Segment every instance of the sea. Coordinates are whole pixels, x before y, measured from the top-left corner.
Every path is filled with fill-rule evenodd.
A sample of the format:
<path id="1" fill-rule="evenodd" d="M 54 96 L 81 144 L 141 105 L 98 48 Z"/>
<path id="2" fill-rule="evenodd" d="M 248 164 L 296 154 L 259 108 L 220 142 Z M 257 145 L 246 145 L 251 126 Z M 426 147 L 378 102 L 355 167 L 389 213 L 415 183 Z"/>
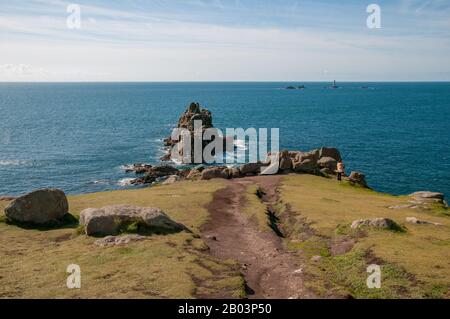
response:
<path id="1" fill-rule="evenodd" d="M 214 126 L 221 129 L 232 128 L 279 128 L 280 144 L 281 149 L 308 150 L 325 146 L 335 147 L 340 150 L 348 172 L 354 170 L 364 172 L 371 187 L 378 191 L 396 194 L 406 194 L 421 190 L 439 191 L 450 197 L 450 83 L 360 83 L 352 82 L 338 83 L 339 88 L 331 89 L 331 83 L 307 82 L 290 83 L 272 82 L 238 83 L 240 82 L 189 83 L 0 83 L 0 195 L 17 195 L 41 188 L 59 188 L 70 194 L 76 194 L 130 188 L 129 180 L 135 176 L 124 171 L 125 166 L 134 163 L 158 164 L 164 152 L 162 140 L 170 134 L 181 114 L 191 102 L 198 102 L 212 112 Z M 291 86 L 305 85 L 304 89 L 286 90 Z"/>

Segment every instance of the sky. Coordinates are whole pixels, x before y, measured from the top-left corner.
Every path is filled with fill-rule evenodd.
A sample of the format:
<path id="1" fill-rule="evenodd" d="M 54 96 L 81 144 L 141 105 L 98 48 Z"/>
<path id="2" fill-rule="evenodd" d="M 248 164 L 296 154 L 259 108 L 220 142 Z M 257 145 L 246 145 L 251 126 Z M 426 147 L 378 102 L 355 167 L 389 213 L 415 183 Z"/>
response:
<path id="1" fill-rule="evenodd" d="M 314 0 L 130 0 L 126 1 L 104 0 L 81 1 L 43 0 L 0 0 L 0 81 L 46 82 L 81 81 L 330 81 L 334 79 L 341 81 L 450 81 L 450 0 L 326 0 L 322 1 Z M 380 7 L 381 28 L 369 28 L 367 6 L 374 3 Z M 80 28 L 73 27 L 73 13 L 67 7 L 74 4 L 80 8 Z"/>

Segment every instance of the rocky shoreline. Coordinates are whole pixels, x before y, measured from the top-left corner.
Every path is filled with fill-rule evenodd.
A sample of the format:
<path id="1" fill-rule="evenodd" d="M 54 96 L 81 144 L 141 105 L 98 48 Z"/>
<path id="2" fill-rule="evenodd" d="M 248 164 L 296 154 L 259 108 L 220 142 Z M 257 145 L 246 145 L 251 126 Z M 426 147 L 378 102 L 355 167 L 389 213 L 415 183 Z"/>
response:
<path id="1" fill-rule="evenodd" d="M 336 175 L 335 171 L 338 162 L 342 160 L 339 150 L 335 148 L 325 147 L 306 152 L 285 150 L 275 154 L 269 154 L 270 158 L 267 162 L 262 162 L 248 163 L 235 166 L 210 166 L 201 164 L 190 168 L 177 168 L 168 164 L 153 166 L 145 164 L 135 164 L 127 168 L 127 172 L 142 176 L 136 178 L 131 181 L 131 185 L 138 185 L 159 183 L 163 182 L 169 178 L 174 181 L 185 180 L 208 180 L 216 178 L 229 179 L 242 178 L 252 176 L 286 174 L 292 173 L 305 174 L 311 174 L 326 177 L 332 177 Z M 351 183 L 369 189 L 364 174 L 360 172 L 351 172 L 350 176 L 343 176 L 343 179 L 347 180 Z M 279 167 L 275 171 L 271 170 L 268 172 L 268 167 Z M 273 163 L 274 160 L 278 160 L 278 166 Z"/>
<path id="2" fill-rule="evenodd" d="M 290 150 L 284 150 L 273 154 L 267 153 L 268 160 L 229 166 L 219 165 L 207 165 L 203 164 L 186 166 L 179 168 L 169 163 L 158 165 L 153 165 L 137 163 L 126 167 L 125 171 L 139 176 L 131 180 L 130 185 L 170 184 L 184 180 L 236 179 L 254 176 L 297 174 L 310 174 L 330 178 L 336 178 L 337 163 L 343 161 L 340 150 L 333 147 L 321 147 L 321 148 L 308 151 Z M 194 120 L 202 120 L 202 132 L 208 128 L 213 128 L 212 113 L 208 110 L 201 107 L 199 103 L 191 103 L 187 109 L 181 116 L 176 127 L 180 129 L 187 129 L 193 137 L 194 133 Z M 423 191 L 410 194 L 408 202 L 398 207 L 390 207 L 391 209 L 408 208 L 416 208 L 427 209 L 433 204 L 442 205 L 448 207 L 443 194 Z M 358 171 L 352 171 L 349 175 L 343 174 L 342 179 L 355 186 L 370 189 L 367 183 L 365 174 Z M 171 161 L 171 149 L 177 143 L 169 137 L 163 141 L 168 153 L 160 159 L 164 162 Z M 224 150 L 228 138 L 224 136 Z"/>
<path id="3" fill-rule="evenodd" d="M 196 165 L 185 165 L 177 167 L 171 158 L 171 149 L 177 143 L 170 136 L 163 141 L 167 152 L 161 159 L 163 163 L 156 165 L 138 163 L 123 166 L 126 174 L 134 174 L 137 178 L 130 178 L 129 185 L 140 185 L 171 184 L 179 181 L 188 180 L 235 179 L 255 176 L 297 174 L 310 174 L 327 178 L 336 178 L 337 163 L 343 161 L 340 150 L 333 147 L 323 147 L 309 151 L 291 150 L 283 150 L 277 153 L 267 153 L 268 160 L 229 166 L 200 164 Z M 194 120 L 202 120 L 202 132 L 210 128 L 214 128 L 211 111 L 201 107 L 199 103 L 191 103 L 180 117 L 177 125 L 178 129 L 187 129 L 193 137 L 194 131 Z M 396 207 L 391 207 L 392 209 L 409 208 L 424 208 L 434 203 L 447 205 L 441 193 L 423 192 L 417 192 L 410 195 L 411 200 L 403 205 Z M 342 179 L 353 185 L 369 189 L 364 172 L 352 171 L 349 175 L 343 174 Z M 1 195 L 0 201 L 13 201 L 19 197 L 16 196 Z M 230 138 L 223 137 L 224 151 Z"/>
<path id="4" fill-rule="evenodd" d="M 266 162 L 257 162 L 226 166 L 216 165 L 192 165 L 179 169 L 169 163 L 155 166 L 137 163 L 126 167 L 126 173 L 134 173 L 140 176 L 130 181 L 130 185 L 144 185 L 164 182 L 169 183 L 181 180 L 207 180 L 215 178 L 230 179 L 261 175 L 270 175 L 296 173 L 311 174 L 327 177 L 335 176 L 337 167 L 337 163 L 342 161 L 341 153 L 338 149 L 331 147 L 324 147 L 306 152 L 295 150 L 284 150 L 275 154 L 268 153 Z M 186 110 L 180 117 L 176 128 L 188 130 L 192 140 L 194 136 L 194 121 L 200 120 L 202 124 L 201 129 L 202 133 L 207 129 L 213 128 L 212 113 L 207 109 L 201 107 L 199 103 L 191 103 Z M 350 176 L 344 176 L 350 183 L 368 188 L 364 173 L 359 172 L 351 172 Z M 160 159 L 166 162 L 171 161 L 171 150 L 177 143 L 171 136 L 163 140 L 167 153 Z M 231 138 L 223 137 L 224 150 L 234 143 L 228 143 Z M 202 149 L 207 145 L 203 142 Z"/>

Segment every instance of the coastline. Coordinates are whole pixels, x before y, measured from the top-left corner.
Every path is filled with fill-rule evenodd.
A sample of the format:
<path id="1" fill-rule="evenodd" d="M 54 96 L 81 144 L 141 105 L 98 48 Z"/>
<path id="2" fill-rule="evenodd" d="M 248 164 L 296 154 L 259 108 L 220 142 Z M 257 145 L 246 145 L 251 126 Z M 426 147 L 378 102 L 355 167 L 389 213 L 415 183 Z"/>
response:
<path id="1" fill-rule="evenodd" d="M 79 232 L 78 226 L 41 230 L 26 229 L 5 223 L 0 212 L 0 243 L 14 241 L 21 244 L 17 246 L 0 245 L 2 254 L 8 255 L 15 276 L 4 275 L 1 296 L 40 298 L 44 289 L 14 290 L 16 284 L 27 285 L 28 280 L 39 280 L 28 276 L 28 267 L 39 269 L 40 287 L 57 286 L 55 275 L 64 273 L 66 263 L 80 262 L 87 276 L 83 285 L 88 288 L 79 291 L 57 288 L 45 293 L 47 297 L 70 298 L 124 297 L 147 298 L 146 291 L 152 291 L 153 298 L 206 298 L 214 296 L 224 298 L 251 298 L 255 296 L 270 298 L 277 296 L 299 298 L 307 294 L 322 298 L 402 298 L 406 297 L 425 298 L 431 296 L 447 298 L 446 289 L 450 287 L 448 268 L 442 264 L 446 254 L 445 246 L 432 244 L 437 240 L 444 242 L 450 228 L 448 209 L 433 207 L 429 209 L 405 207 L 411 199 L 406 196 L 393 196 L 330 179 L 307 174 L 290 174 L 285 175 L 244 177 L 240 179 L 187 180 L 159 186 L 72 196 L 68 196 L 69 210 L 77 219 L 85 208 L 124 204 L 162 208 L 172 219 L 187 226 L 192 232 L 147 236 L 135 242 L 103 244 L 99 237 L 91 237 Z M 232 249 L 223 255 L 219 253 L 223 244 L 229 248 L 250 244 L 253 240 L 245 241 L 256 235 L 264 240 L 260 243 L 266 247 L 279 247 L 273 261 L 293 260 L 279 269 L 286 270 L 272 275 L 281 281 L 302 280 L 301 290 L 287 288 L 269 292 L 270 282 L 251 279 L 254 274 L 263 274 L 274 268 L 269 263 L 241 260 Z M 366 282 L 365 265 L 374 260 L 380 262 L 385 270 L 382 290 L 372 290 L 362 287 L 354 289 L 354 282 Z M 351 225 L 355 220 L 389 217 L 406 230 L 399 232 L 387 229 L 367 228 L 352 230 Z M 235 223 L 230 216 L 225 224 L 221 224 L 214 213 L 215 207 L 235 208 L 239 218 Z M 235 233 L 245 234 L 251 229 L 257 233 L 241 239 L 240 245 L 225 245 L 236 242 Z M 98 256 L 108 259 L 108 267 L 98 267 Z M 273 225 L 267 213 L 269 208 L 279 217 Z M 244 286 L 245 281 L 252 284 L 257 294 L 253 296 Z M 237 193 L 224 191 L 229 187 L 240 187 Z M 273 237 L 274 227 L 283 235 Z M 35 250 L 52 246 L 37 255 Z M 0 201 L 0 211 L 9 203 Z M 17 249 L 21 249 L 21 257 L 12 253 Z M 138 288 L 145 279 L 147 289 Z M 236 255 L 234 263 L 224 261 Z M 227 227 L 235 228 L 234 232 L 226 232 Z M 408 217 L 415 217 L 418 221 L 408 221 Z M 118 238 L 135 238 L 124 234 Z M 110 272 L 115 276 L 103 279 Z M 339 277 L 335 272 L 336 267 L 340 268 Z M 153 271 L 160 273 L 157 277 L 152 276 Z M 273 185 L 274 178 L 281 180 Z M 48 269 L 54 259 L 55 265 Z M 420 224 L 422 220 L 431 224 Z"/>

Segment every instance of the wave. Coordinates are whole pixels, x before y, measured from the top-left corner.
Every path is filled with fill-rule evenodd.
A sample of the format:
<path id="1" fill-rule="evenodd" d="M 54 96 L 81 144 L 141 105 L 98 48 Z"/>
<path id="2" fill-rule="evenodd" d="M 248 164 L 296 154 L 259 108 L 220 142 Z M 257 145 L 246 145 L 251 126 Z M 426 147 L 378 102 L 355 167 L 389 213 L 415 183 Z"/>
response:
<path id="1" fill-rule="evenodd" d="M 118 167 L 120 168 L 120 169 L 125 171 L 132 170 L 134 168 L 134 164 L 125 164 Z"/>
<path id="2" fill-rule="evenodd" d="M 119 169 L 126 171 L 133 170 L 135 164 L 126 164 L 119 166 Z M 143 165 L 145 166 L 146 165 L 152 165 L 148 163 L 138 163 Z"/>
<path id="3" fill-rule="evenodd" d="M 90 182 L 87 184 L 100 185 L 107 185 L 109 184 L 108 181 L 102 180 L 95 180 Z"/>
<path id="4" fill-rule="evenodd" d="M 247 150 L 248 148 L 248 146 L 245 140 L 236 139 L 234 142 L 234 144 L 235 148 L 243 150 Z"/>
<path id="5" fill-rule="evenodd" d="M 117 184 L 120 186 L 124 187 L 132 185 L 131 184 L 131 182 L 135 179 L 133 178 L 122 178 L 124 179 L 120 179 Z"/>
<path id="6" fill-rule="evenodd" d="M 30 163 L 30 161 L 22 160 L 0 160 L 0 166 L 21 166 L 26 165 Z"/>
<path id="7" fill-rule="evenodd" d="M 233 143 L 233 151 L 226 152 L 225 148 L 222 157 L 218 156 L 215 157 L 223 161 L 216 162 L 222 164 L 226 164 L 228 160 L 232 160 L 233 163 L 245 163 L 245 161 L 247 156 L 246 152 L 249 148 L 247 140 L 235 139 Z M 184 165 L 181 159 L 171 158 L 171 162 L 177 166 L 177 167 L 184 166 Z M 164 153 L 170 150 L 166 148 Z M 165 150 L 162 147 L 161 150 Z M 191 164 L 194 165 L 196 164 Z"/>

